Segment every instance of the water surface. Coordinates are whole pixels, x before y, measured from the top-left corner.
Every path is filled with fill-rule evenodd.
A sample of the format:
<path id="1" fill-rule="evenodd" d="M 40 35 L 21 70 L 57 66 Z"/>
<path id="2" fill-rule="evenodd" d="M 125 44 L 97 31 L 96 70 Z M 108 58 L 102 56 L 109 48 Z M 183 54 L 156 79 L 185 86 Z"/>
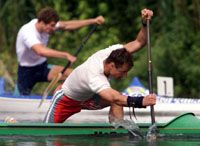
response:
<path id="1" fill-rule="evenodd" d="M 30 136 L 32 137 L 26 136 L 1 136 L 0 139 L 0 146 L 200 146 L 200 139 L 195 138 L 193 139 L 185 139 L 177 138 L 179 139 L 169 138 L 160 138 L 154 141 L 148 141 L 145 139 L 140 140 L 132 138 L 128 136 L 114 136 L 108 137 L 110 136 L 103 137 L 105 136 L 99 137 L 89 136 L 85 136 L 79 137 L 81 136 L 71 137 L 67 136 L 69 137 L 64 136 L 60 137 L 56 136 L 57 137 L 43 137 L 45 136 L 40 137 Z"/>

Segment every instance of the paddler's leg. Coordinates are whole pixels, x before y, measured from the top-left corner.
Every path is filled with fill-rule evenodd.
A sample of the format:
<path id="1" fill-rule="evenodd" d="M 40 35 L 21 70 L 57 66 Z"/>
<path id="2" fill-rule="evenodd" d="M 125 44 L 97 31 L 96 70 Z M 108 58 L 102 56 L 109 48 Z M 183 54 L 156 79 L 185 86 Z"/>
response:
<path id="1" fill-rule="evenodd" d="M 102 99 L 98 94 L 95 94 L 92 98 L 88 100 L 83 103 L 82 104 L 82 109 L 93 110 L 97 110 L 102 109 L 106 107 L 110 106 L 110 102 L 107 101 Z M 121 106 L 115 105 L 117 104 L 112 104 L 110 108 L 109 115 L 108 117 L 110 122 L 119 121 L 123 120 L 124 116 L 124 114 L 123 107 Z"/>
<path id="2" fill-rule="evenodd" d="M 17 86 L 21 95 L 28 95 L 30 94 L 32 89 L 37 82 L 46 82 L 48 80 L 47 77 L 48 74 L 50 70 L 47 66 L 47 62 L 45 62 L 41 64 L 33 67 L 28 67 L 20 66 L 19 64 L 18 69 L 18 75 Z"/>
<path id="3" fill-rule="evenodd" d="M 111 103 L 109 114 L 109 121 L 110 123 L 123 120 L 124 118 L 124 114 L 123 107 L 113 103 L 112 105 Z"/>
<path id="4" fill-rule="evenodd" d="M 47 123 L 62 123 L 72 115 L 81 111 L 81 103 L 78 101 L 73 100 L 66 96 L 65 97 L 61 88 L 60 90 L 56 91 L 53 97 L 51 105 L 45 117 L 44 122 Z"/>
<path id="5" fill-rule="evenodd" d="M 97 94 L 96 93 L 93 97 L 87 100 L 82 103 L 82 109 L 91 110 L 97 110 L 102 109 L 111 105 L 110 104 L 108 101 L 104 100 Z"/>

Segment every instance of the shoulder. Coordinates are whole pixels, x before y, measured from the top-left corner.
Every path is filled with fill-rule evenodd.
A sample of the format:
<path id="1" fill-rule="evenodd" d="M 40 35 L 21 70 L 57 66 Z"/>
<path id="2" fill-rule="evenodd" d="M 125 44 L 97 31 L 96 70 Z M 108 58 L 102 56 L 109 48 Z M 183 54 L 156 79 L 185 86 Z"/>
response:
<path id="1" fill-rule="evenodd" d="M 37 21 L 37 19 L 34 19 L 25 24 L 21 27 L 18 33 L 18 37 L 33 38 L 33 37 L 37 36 L 38 31 L 37 33 L 35 26 L 35 25 Z"/>
<path id="2" fill-rule="evenodd" d="M 21 33 L 22 31 L 25 32 L 23 31 L 27 32 L 31 31 L 35 29 L 35 27 L 34 27 L 37 21 L 37 19 L 32 19 L 32 20 L 22 26 L 20 29 Z"/>
<path id="3" fill-rule="evenodd" d="M 114 44 L 114 45 L 109 46 L 107 48 L 98 51 L 94 55 L 98 54 L 97 55 L 100 55 L 101 57 L 106 56 L 107 57 L 114 50 L 120 49 L 123 48 L 123 45 L 122 44 Z M 102 56 L 101 55 L 102 55 Z"/>
<path id="4" fill-rule="evenodd" d="M 111 51 L 123 48 L 123 45 L 121 44 L 115 44 L 110 46 L 106 48 L 104 49 L 110 51 Z"/>

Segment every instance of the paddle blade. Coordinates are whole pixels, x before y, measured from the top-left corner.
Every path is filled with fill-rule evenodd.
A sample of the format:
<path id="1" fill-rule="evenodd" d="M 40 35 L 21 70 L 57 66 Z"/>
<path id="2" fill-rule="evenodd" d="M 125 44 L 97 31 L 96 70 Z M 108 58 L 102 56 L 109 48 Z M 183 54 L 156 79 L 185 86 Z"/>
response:
<path id="1" fill-rule="evenodd" d="M 46 92 L 44 95 L 43 93 L 42 99 L 41 99 L 39 104 L 38 107 L 39 108 L 40 108 L 46 98 L 47 98 L 48 94 Z"/>
<path id="2" fill-rule="evenodd" d="M 153 141 L 157 139 L 158 130 L 155 122 L 154 124 L 150 126 L 148 132 L 147 131 L 147 136 L 146 136 L 148 141 Z"/>
<path id="3" fill-rule="evenodd" d="M 44 92 L 40 102 L 38 106 L 38 108 L 40 108 L 44 101 L 48 96 L 51 91 L 52 91 L 54 87 L 61 78 L 62 77 L 62 73 L 60 73 L 54 78 L 53 79 L 47 87 Z"/>

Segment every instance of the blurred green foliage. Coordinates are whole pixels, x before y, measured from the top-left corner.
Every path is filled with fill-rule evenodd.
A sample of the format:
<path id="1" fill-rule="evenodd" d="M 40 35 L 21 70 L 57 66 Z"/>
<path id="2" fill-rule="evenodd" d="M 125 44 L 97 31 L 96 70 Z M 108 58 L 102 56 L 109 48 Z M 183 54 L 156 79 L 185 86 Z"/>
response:
<path id="1" fill-rule="evenodd" d="M 78 61 L 72 66 L 75 67 L 80 64 L 96 51 L 104 48 L 112 44 L 129 42 L 135 38 L 141 26 L 141 22 L 140 11 L 146 7 L 152 9 L 154 12 L 154 16 L 151 22 L 151 39 L 153 63 L 153 72 L 154 90 L 156 93 L 156 80 L 157 76 L 166 76 L 174 78 L 175 94 L 176 97 L 189 97 L 198 98 L 200 95 L 200 39 L 200 1 L 196 0 L 167 0 L 163 1 L 149 0 L 93 0 L 70 0 L 66 1 L 60 0 L 19 0 L 0 0 L 0 56 L 1 61 L 3 62 L 11 77 L 16 81 L 17 73 L 17 62 L 15 50 L 15 42 L 17 33 L 20 27 L 32 19 L 36 17 L 37 12 L 42 8 L 46 6 L 52 6 L 57 12 L 62 20 L 83 19 L 95 17 L 102 14 L 105 17 L 106 21 L 105 25 L 99 26 L 97 31 L 92 36 L 85 45 L 83 50 L 78 57 Z M 50 38 L 49 47 L 59 50 L 66 50 L 73 54 L 80 45 L 83 38 L 89 30 L 89 26 L 76 31 L 68 32 L 57 32 Z M 120 81 L 112 81 L 113 87 L 119 90 L 123 90 L 129 83 L 134 76 L 138 76 L 141 80 L 143 84 L 147 87 L 148 83 L 147 68 L 147 55 L 146 46 L 143 49 L 134 55 L 134 67 L 130 72 L 126 80 Z M 47 82 L 42 84 L 38 84 L 34 89 L 34 93 L 42 93 L 48 84 Z M 49 59 L 49 62 L 53 64 L 65 65 L 67 61 L 59 59 Z"/>

